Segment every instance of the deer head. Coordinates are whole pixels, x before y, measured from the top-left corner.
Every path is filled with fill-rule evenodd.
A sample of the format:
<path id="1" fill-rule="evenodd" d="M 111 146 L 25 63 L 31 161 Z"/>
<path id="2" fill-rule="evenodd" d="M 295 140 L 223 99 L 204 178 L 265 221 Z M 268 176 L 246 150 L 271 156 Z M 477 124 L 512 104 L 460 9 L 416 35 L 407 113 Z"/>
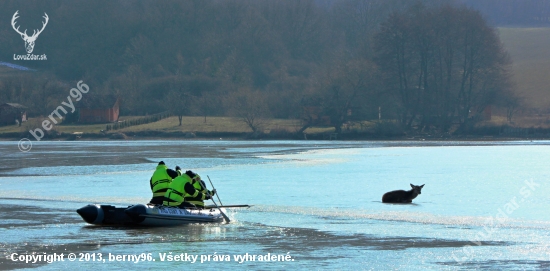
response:
<path id="1" fill-rule="evenodd" d="M 43 31 L 47 24 L 49 20 L 49 18 L 47 14 L 45 12 L 45 16 L 42 17 L 46 20 L 43 23 L 42 29 L 38 30 L 33 30 L 33 32 L 32 36 L 28 36 L 26 33 L 26 28 L 24 32 L 19 31 L 19 26 L 16 27 L 16 19 L 19 18 L 18 14 L 18 10 L 13 15 L 11 23 L 14 30 L 19 34 L 20 34 L 25 43 L 25 47 L 28 54 L 32 53 L 35 45 L 35 42 L 39 34 Z"/>

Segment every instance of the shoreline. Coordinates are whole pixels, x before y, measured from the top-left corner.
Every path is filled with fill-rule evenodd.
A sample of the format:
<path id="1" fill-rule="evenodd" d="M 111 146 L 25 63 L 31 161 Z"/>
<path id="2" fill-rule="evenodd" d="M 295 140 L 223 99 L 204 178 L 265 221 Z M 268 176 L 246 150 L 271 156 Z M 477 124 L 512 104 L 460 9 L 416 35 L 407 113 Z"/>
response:
<path id="1" fill-rule="evenodd" d="M 435 130 L 421 130 L 415 129 L 405 130 L 391 126 L 387 126 L 365 130 L 343 129 L 338 133 L 334 132 L 334 128 L 330 129 L 323 127 L 308 127 L 313 130 L 298 131 L 285 128 L 276 128 L 266 129 L 261 132 L 252 132 L 242 128 L 236 129 L 229 127 L 220 127 L 214 131 L 195 126 L 185 130 L 156 129 L 138 130 L 113 130 L 109 131 L 103 130 L 93 130 L 83 131 L 84 126 L 75 131 L 76 127 L 65 131 L 52 130 L 36 134 L 26 130 L 0 132 L 0 141 L 17 141 L 25 138 L 31 141 L 53 141 L 104 140 L 217 140 L 221 139 L 232 140 L 291 140 L 306 141 L 310 140 L 365 141 L 488 141 L 546 140 L 550 140 L 550 128 L 534 127 L 524 128 L 505 126 L 483 126 L 460 129 L 453 132 L 439 132 Z"/>
<path id="2" fill-rule="evenodd" d="M 135 141 L 164 140 L 173 141 L 188 140 L 192 141 L 199 140 L 224 140 L 247 141 L 261 140 L 270 141 L 284 140 L 303 141 L 388 141 L 444 141 L 448 142 L 459 141 L 517 141 L 550 140 L 550 136 L 529 136 L 521 137 L 499 136 L 462 135 L 442 136 L 423 135 L 397 136 L 380 136 L 369 134 L 343 134 L 336 138 L 331 138 L 326 134 L 307 134 L 307 138 L 301 137 L 294 135 L 278 136 L 274 136 L 267 134 L 254 135 L 250 133 L 233 133 L 229 132 L 221 133 L 189 133 L 149 131 L 145 132 L 119 133 L 84 133 L 80 134 L 66 133 L 61 133 L 54 135 L 48 135 L 38 140 L 28 135 L 13 135 L 13 133 L 7 134 L 0 134 L 0 141 L 17 141 L 26 138 L 33 142 L 42 141 Z"/>

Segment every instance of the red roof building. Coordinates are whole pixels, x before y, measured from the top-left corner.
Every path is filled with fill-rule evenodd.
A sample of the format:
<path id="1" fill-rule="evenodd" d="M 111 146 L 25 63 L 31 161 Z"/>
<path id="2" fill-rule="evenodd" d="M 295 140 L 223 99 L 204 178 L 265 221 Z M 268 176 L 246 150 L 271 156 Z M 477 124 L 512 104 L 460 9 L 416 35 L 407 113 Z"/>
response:
<path id="1" fill-rule="evenodd" d="M 77 107 L 79 110 L 79 116 L 78 123 L 103 123 L 114 122 L 118 121 L 119 117 L 119 111 L 120 99 L 113 95 L 84 95 L 81 101 L 78 102 Z"/>

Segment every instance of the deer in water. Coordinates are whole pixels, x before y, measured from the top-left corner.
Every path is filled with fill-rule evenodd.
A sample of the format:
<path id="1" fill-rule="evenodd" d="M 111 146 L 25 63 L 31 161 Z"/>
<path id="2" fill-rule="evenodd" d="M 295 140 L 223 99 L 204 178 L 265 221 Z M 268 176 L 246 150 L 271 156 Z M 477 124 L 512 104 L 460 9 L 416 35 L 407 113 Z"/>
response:
<path id="1" fill-rule="evenodd" d="M 382 200 L 383 203 L 412 203 L 412 200 L 417 197 L 421 192 L 422 187 L 423 188 L 424 184 L 420 186 L 416 186 L 412 184 L 410 184 L 412 188 L 412 189 L 408 191 L 402 190 L 397 190 L 388 192 L 383 195 Z"/>
<path id="2" fill-rule="evenodd" d="M 35 45 L 35 42 L 37 38 L 44 29 L 48 23 L 49 19 L 48 15 L 45 12 L 45 16 L 42 17 L 46 20 L 41 24 L 43 24 L 42 29 L 38 30 L 33 30 L 33 34 L 30 36 L 27 35 L 26 30 L 22 33 L 19 29 L 19 26 L 16 27 L 16 21 L 19 17 L 18 15 L 18 11 L 16 11 L 12 18 L 12 19 L 11 23 L 14 30 L 19 34 L 20 34 L 25 43 L 25 47 L 28 54 L 32 53 Z"/>

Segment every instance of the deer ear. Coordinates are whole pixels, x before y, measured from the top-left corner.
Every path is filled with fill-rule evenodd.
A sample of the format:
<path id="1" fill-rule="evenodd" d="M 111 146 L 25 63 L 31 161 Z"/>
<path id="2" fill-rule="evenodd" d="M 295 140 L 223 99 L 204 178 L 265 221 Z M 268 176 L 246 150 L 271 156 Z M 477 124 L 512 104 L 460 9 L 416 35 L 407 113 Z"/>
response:
<path id="1" fill-rule="evenodd" d="M 413 188 L 414 188 L 414 186 L 411 182 L 410 186 Z"/>
<path id="2" fill-rule="evenodd" d="M 421 188 L 425 185 L 424 184 L 420 186 Z"/>

